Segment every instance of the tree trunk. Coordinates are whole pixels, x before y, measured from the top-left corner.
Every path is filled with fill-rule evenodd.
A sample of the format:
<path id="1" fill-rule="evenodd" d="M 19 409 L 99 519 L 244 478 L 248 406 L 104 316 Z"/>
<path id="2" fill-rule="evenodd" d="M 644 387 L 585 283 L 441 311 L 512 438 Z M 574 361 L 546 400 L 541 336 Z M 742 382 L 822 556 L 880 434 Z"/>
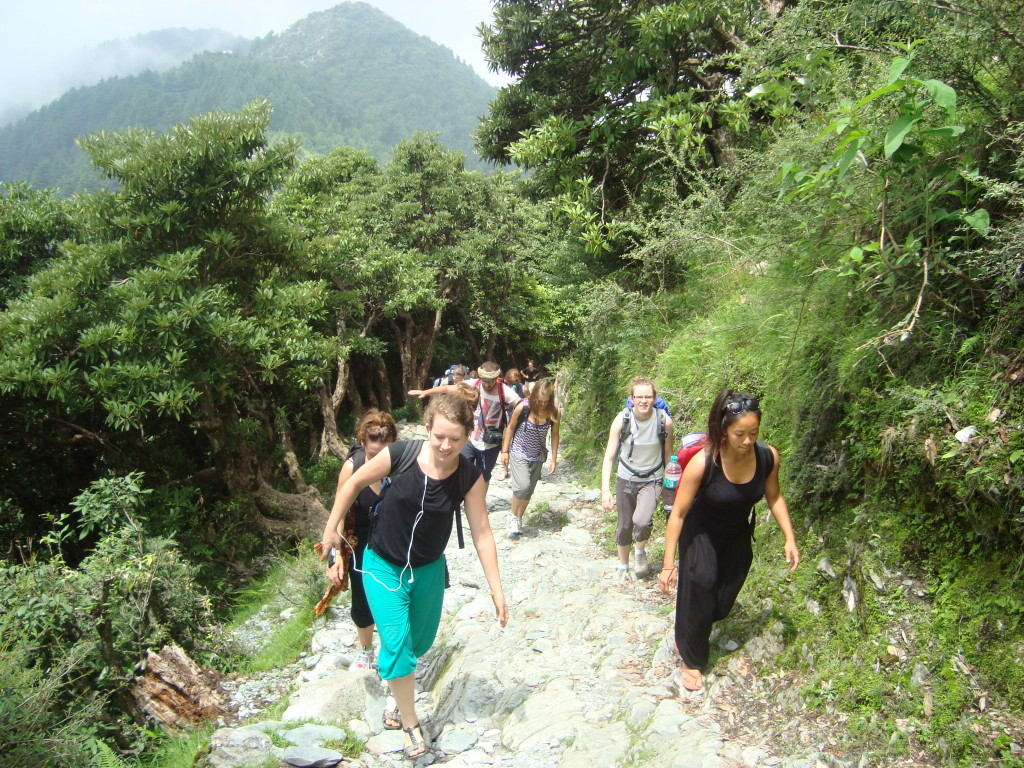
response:
<path id="1" fill-rule="evenodd" d="M 289 540 L 299 540 L 305 538 L 316 540 L 320 539 L 330 513 L 319 499 L 316 490 L 311 488 L 307 494 L 286 493 L 277 490 L 261 480 L 258 490 L 251 495 L 259 514 L 256 523 L 264 534 Z"/>
<path id="2" fill-rule="evenodd" d="M 285 493 L 272 488 L 263 478 L 271 475 L 269 456 L 261 456 L 257 448 L 250 442 L 230 437 L 232 426 L 238 424 L 238 415 L 229 401 L 220 405 L 229 411 L 223 414 L 217 411 L 214 398 L 206 394 L 201 401 L 204 417 L 195 424 L 203 432 L 210 444 L 214 465 L 220 478 L 230 494 L 247 497 L 252 500 L 253 523 L 259 533 L 276 538 L 296 540 L 306 537 L 320 538 L 329 513 L 320 500 L 316 489 L 306 486 L 306 491 L 301 493 Z"/>
<path id="3" fill-rule="evenodd" d="M 463 335 L 470 347 L 474 367 L 478 367 L 483 360 L 481 356 L 480 348 L 468 317 L 465 313 L 460 312 L 459 316 L 463 331 Z"/>
<path id="4" fill-rule="evenodd" d="M 221 678 L 215 671 L 200 667 L 176 644 L 162 647 L 159 653 L 147 652 L 144 673 L 136 678 L 131 693 L 139 708 L 169 731 L 177 735 L 196 728 L 206 721 L 220 717 L 230 712 L 229 698 L 220 685 Z"/>
<path id="5" fill-rule="evenodd" d="M 381 409 L 390 413 L 393 408 L 390 379 L 385 362 L 381 355 L 375 355 L 373 358 L 373 363 L 375 374 L 373 378 L 376 386 L 379 400 L 381 404 Z"/>
<path id="6" fill-rule="evenodd" d="M 343 459 L 346 455 L 345 447 L 338 430 L 337 423 L 337 415 L 334 396 L 329 393 L 321 381 L 317 386 L 317 394 L 323 422 L 320 445 L 320 457 L 327 455 L 328 453 Z M 339 390 L 345 393 L 345 384 L 343 383 L 335 387 L 335 393 Z M 345 369 L 347 376 L 347 363 Z"/>
<path id="7" fill-rule="evenodd" d="M 442 311 L 440 308 L 424 314 L 421 330 L 417 330 L 416 318 L 411 312 L 400 311 L 397 317 L 390 320 L 397 341 L 402 370 L 403 391 L 407 392 L 412 389 L 421 389 L 426 383 L 430 365 L 432 361 L 438 333 L 441 325 Z"/>

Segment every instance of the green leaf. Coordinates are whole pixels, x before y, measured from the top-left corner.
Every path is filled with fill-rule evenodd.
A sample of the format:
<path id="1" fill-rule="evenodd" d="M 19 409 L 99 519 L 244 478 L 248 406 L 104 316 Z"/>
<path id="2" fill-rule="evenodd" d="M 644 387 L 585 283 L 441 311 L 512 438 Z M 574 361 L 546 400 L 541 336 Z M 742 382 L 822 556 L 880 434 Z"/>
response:
<path id="1" fill-rule="evenodd" d="M 932 96 L 937 105 L 949 111 L 955 110 L 956 102 L 956 93 L 954 89 L 943 82 L 938 80 L 930 79 L 921 82 Z"/>
<path id="2" fill-rule="evenodd" d="M 864 97 L 855 105 L 855 110 L 858 110 L 867 104 L 883 95 L 902 89 L 903 85 L 900 83 L 894 83 L 882 87 Z"/>
<path id="3" fill-rule="evenodd" d="M 845 176 L 850 166 L 856 158 L 860 151 L 861 141 L 858 140 L 851 143 L 838 164 L 838 177 L 841 181 Z"/>
<path id="4" fill-rule="evenodd" d="M 910 59 L 902 57 L 896 57 L 893 61 L 890 67 L 890 71 L 889 75 L 888 84 L 892 84 L 899 80 L 905 70 L 910 63 Z"/>
<path id="5" fill-rule="evenodd" d="M 951 138 L 959 135 L 963 133 L 965 129 L 963 126 L 950 125 L 923 131 L 921 135 L 928 136 L 932 136 L 946 138 Z"/>
<path id="6" fill-rule="evenodd" d="M 964 216 L 963 220 L 977 232 L 982 235 L 986 234 L 990 227 L 990 218 L 988 212 L 983 209 L 979 209 Z"/>
<path id="7" fill-rule="evenodd" d="M 902 116 L 892 124 L 887 134 L 884 145 L 885 156 L 890 157 L 902 146 L 907 135 L 916 123 L 920 120 L 922 116 L 920 112 L 915 112 L 910 114 Z"/>

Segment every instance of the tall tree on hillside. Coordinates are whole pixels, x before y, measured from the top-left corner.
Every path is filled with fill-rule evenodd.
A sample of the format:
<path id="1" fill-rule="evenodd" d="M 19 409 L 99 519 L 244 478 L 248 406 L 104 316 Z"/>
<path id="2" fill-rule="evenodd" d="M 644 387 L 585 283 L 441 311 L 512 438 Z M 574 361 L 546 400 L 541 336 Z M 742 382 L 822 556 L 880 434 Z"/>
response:
<path id="1" fill-rule="evenodd" d="M 403 391 L 421 387 L 428 377 L 445 309 L 463 298 L 473 275 L 489 268 L 483 256 L 488 224 L 486 208 L 480 202 L 473 175 L 464 170 L 462 155 L 442 147 L 434 137 L 419 134 L 396 145 L 394 156 L 386 167 L 374 217 L 370 222 L 370 240 L 368 256 L 386 268 L 387 278 L 376 285 L 381 314 L 391 329 L 401 363 Z"/>
<path id="2" fill-rule="evenodd" d="M 289 460 L 294 494 L 276 490 L 283 476 L 278 450 L 290 457 L 289 404 L 321 375 L 331 344 L 306 322 L 323 306 L 324 285 L 304 279 L 305 267 L 290 225 L 268 213 L 268 198 L 293 166 L 294 143 L 268 144 L 269 104 L 257 103 L 236 114 L 213 113 L 182 124 L 163 136 L 140 130 L 88 135 L 79 142 L 95 164 L 119 184 L 118 192 L 95 195 L 84 216 L 89 242 L 65 245 L 52 265 L 31 277 L 26 290 L 0 317 L 0 389 L 23 399 L 28 431 L 95 454 L 101 464 L 121 473 L 143 468 L 154 481 L 201 478 L 214 497 L 229 495 L 249 501 L 255 527 L 271 534 L 316 532 L 327 512 Z"/>
<path id="3" fill-rule="evenodd" d="M 291 176 L 275 201 L 275 207 L 306 230 L 308 269 L 329 279 L 330 289 L 326 299 L 328 311 L 322 319 L 321 333 L 335 338 L 331 365 L 316 384 L 320 430 L 314 441 L 316 452 L 344 457 L 348 450 L 338 431 L 337 417 L 344 400 L 350 400 L 354 411 L 362 411 L 362 402 L 369 400 L 385 410 L 391 410 L 389 378 L 382 355 L 385 344 L 379 337 L 385 298 L 391 291 L 390 282 L 397 267 L 371 246 L 370 230 L 377 211 L 375 201 L 384 178 L 376 160 L 366 153 L 343 146 L 325 157 L 307 161 Z M 377 374 L 372 382 L 355 380 L 352 369 L 353 358 L 363 357 Z"/>
<path id="4" fill-rule="evenodd" d="M 786 1 L 724 0 L 703 3 L 601 0 L 497 0 L 493 24 L 480 27 L 485 51 L 492 67 L 517 79 L 500 90 L 477 134 L 478 149 L 486 159 L 528 167 L 542 191 L 561 196 L 564 213 L 575 222 L 591 251 L 603 250 L 615 215 L 634 203 L 658 205 L 660 181 L 685 186 L 686 182 L 665 154 L 683 157 L 692 167 L 723 166 L 733 159 L 736 132 L 744 129 L 747 116 L 734 102 L 733 84 L 740 71 L 736 58 L 785 6 Z"/>

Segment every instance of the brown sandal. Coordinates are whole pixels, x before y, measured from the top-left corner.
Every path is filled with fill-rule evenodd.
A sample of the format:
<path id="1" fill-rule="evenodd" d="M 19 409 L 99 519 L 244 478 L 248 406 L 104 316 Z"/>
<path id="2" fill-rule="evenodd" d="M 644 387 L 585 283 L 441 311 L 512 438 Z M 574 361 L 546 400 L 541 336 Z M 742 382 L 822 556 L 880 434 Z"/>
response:
<path id="1" fill-rule="evenodd" d="M 382 716 L 383 729 L 387 730 L 398 730 L 402 728 L 401 718 L 399 708 L 393 696 L 388 695 L 385 702 L 385 706 Z"/>
<path id="2" fill-rule="evenodd" d="M 427 746 L 420 723 L 409 728 L 403 728 L 404 733 L 408 735 L 411 743 L 403 747 L 403 751 L 406 758 L 413 759 L 419 758 L 427 752 Z"/>

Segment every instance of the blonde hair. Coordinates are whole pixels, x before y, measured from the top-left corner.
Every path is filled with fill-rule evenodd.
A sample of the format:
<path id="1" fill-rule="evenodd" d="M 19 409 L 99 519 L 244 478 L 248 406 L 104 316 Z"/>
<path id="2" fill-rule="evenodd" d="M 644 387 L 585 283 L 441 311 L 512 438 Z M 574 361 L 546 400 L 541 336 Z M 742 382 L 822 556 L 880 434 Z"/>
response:
<path id="1" fill-rule="evenodd" d="M 468 434 L 472 431 L 474 424 L 474 414 L 480 397 L 478 389 L 464 382 L 456 382 L 456 391 L 432 396 L 424 414 L 424 422 L 428 429 L 432 426 L 435 417 L 439 415 L 444 417 L 453 423 L 462 425 Z"/>
<path id="2" fill-rule="evenodd" d="M 520 373 L 518 369 L 514 368 L 509 368 L 505 373 L 504 379 L 511 384 L 518 384 L 520 381 Z"/>
<path id="3" fill-rule="evenodd" d="M 630 388 L 630 396 L 634 395 L 636 387 L 646 385 L 651 387 L 653 396 L 657 398 L 657 391 L 653 382 L 648 378 L 644 376 L 637 376 L 631 381 Z"/>

